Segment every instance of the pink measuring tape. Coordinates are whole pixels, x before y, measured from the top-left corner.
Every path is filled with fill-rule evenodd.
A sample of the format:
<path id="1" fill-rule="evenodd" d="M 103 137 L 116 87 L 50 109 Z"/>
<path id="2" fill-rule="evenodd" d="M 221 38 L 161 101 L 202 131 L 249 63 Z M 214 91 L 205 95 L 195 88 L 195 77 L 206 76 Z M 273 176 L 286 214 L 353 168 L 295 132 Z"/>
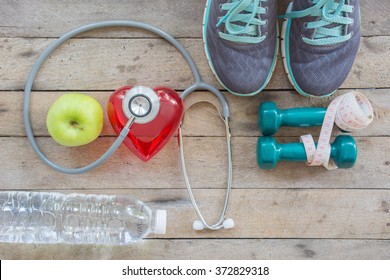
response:
<path id="1" fill-rule="evenodd" d="M 307 164 L 310 166 L 318 166 L 322 165 L 329 170 L 337 168 L 336 164 L 330 160 L 331 149 L 330 140 L 334 124 L 335 122 L 340 129 L 350 132 L 362 129 L 368 126 L 373 120 L 373 109 L 371 104 L 367 98 L 361 92 L 353 91 L 338 97 L 331 102 L 327 109 L 321 130 L 318 143 L 316 148 L 315 143 L 311 134 L 304 135 L 300 137 L 301 141 L 304 145 L 307 158 Z"/>

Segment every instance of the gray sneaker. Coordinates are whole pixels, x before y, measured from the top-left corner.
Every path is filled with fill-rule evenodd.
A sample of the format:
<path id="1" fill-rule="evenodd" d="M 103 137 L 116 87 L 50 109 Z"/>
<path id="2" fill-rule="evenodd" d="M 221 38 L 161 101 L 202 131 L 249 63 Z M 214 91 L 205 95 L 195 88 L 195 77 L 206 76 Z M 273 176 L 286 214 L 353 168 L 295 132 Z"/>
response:
<path id="1" fill-rule="evenodd" d="M 277 5 L 277 0 L 208 0 L 205 9 L 203 25 L 203 37 L 206 54 L 211 68 L 220 83 L 231 93 L 242 96 L 251 96 L 260 92 L 268 83 L 274 70 L 277 58 L 278 48 Z"/>
<path id="2" fill-rule="evenodd" d="M 324 97 L 333 94 L 341 85 L 344 82 L 350 71 L 354 62 L 360 43 L 360 15 L 359 0 L 294 0 L 288 7 L 286 15 L 282 16 L 287 19 L 283 22 L 282 36 L 282 53 L 284 66 L 290 81 L 298 92 L 306 96 L 311 96 Z"/>

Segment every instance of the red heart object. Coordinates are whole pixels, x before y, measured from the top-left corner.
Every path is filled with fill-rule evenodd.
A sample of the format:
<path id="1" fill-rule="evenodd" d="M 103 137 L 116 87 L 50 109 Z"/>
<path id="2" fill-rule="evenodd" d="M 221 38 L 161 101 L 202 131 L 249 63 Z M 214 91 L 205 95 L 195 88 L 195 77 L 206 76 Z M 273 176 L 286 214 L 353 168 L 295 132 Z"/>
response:
<path id="1" fill-rule="evenodd" d="M 184 113 L 183 101 L 177 92 L 167 87 L 157 87 L 153 89 L 158 95 L 160 102 L 160 109 L 155 119 L 148 123 L 142 124 L 134 123 L 131 127 L 128 135 L 124 142 L 127 147 L 135 153 L 138 157 L 144 161 L 148 161 L 162 149 L 169 141 L 178 129 Z M 128 120 L 122 109 L 122 101 L 126 94 L 126 92 L 132 88 L 132 86 L 125 86 L 116 90 L 110 97 L 107 110 L 108 110 L 108 116 L 115 133 L 119 135 Z"/>

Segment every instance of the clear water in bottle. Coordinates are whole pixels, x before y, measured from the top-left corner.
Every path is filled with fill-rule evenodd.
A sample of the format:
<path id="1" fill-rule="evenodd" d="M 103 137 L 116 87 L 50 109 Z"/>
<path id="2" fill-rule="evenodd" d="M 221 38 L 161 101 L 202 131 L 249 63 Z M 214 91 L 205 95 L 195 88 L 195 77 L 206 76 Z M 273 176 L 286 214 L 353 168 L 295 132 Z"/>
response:
<path id="1" fill-rule="evenodd" d="M 140 240 L 150 233 L 164 234 L 166 225 L 166 210 L 158 210 L 154 212 L 142 202 L 130 196 L 67 194 L 51 192 L 21 192 L 5 191 L 0 193 L 0 242 L 17 243 L 59 243 L 82 244 L 129 244 Z"/>

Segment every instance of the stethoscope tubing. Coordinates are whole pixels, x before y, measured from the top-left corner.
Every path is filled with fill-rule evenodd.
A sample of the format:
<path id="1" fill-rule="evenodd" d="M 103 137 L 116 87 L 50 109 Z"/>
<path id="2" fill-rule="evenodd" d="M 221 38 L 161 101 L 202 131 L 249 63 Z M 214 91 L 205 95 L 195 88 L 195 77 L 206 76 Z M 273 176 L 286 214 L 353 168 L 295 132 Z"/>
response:
<path id="1" fill-rule="evenodd" d="M 181 125 L 179 129 L 180 156 L 182 168 L 182 171 L 185 183 L 190 199 L 195 211 L 197 214 L 204 227 L 210 230 L 218 230 L 224 227 L 223 224 L 227 210 L 229 202 L 232 186 L 232 160 L 231 137 L 229 125 L 228 118 L 225 118 L 224 122 L 225 122 L 227 144 L 228 164 L 228 170 L 227 187 L 223 209 L 220 216 L 218 220 L 215 224 L 211 225 L 208 224 L 201 213 L 201 212 L 194 196 L 192 190 L 189 180 L 188 173 L 187 173 L 185 160 L 184 151 L 183 137 L 182 136 Z"/>
<path id="2" fill-rule="evenodd" d="M 194 84 L 184 90 L 181 96 L 183 100 L 191 93 L 197 90 L 206 90 L 211 92 L 217 96 L 222 106 L 222 112 L 225 120 L 228 149 L 228 159 L 229 163 L 228 178 L 228 183 L 224 206 L 219 219 L 217 223 L 213 225 L 208 225 L 201 213 L 193 195 L 186 170 L 184 155 L 184 150 L 182 141 L 181 128 L 179 129 L 180 133 L 180 150 L 183 173 L 190 198 L 196 212 L 202 222 L 206 228 L 213 230 L 219 229 L 223 227 L 222 223 L 227 210 L 232 181 L 232 161 L 231 144 L 228 120 L 230 115 L 229 107 L 226 99 L 217 88 L 209 84 L 203 82 L 196 66 L 192 58 L 185 48 L 175 39 L 170 35 L 164 31 L 152 25 L 140 22 L 118 20 L 120 21 L 106 21 L 89 24 L 75 29 L 65 34 L 57 39 L 43 51 L 34 64 L 27 78 L 24 94 L 23 103 L 23 116 L 26 134 L 29 141 L 34 151 L 43 162 L 55 170 L 62 173 L 69 174 L 81 174 L 89 171 L 99 166 L 109 159 L 125 140 L 134 121 L 134 117 L 130 119 L 122 130 L 113 144 L 109 147 L 105 153 L 92 163 L 80 168 L 68 168 L 60 166 L 48 159 L 46 155 L 40 149 L 33 133 L 30 116 L 30 103 L 32 86 L 36 76 L 42 65 L 53 52 L 66 41 L 82 33 L 96 29 L 114 27 L 129 27 L 142 29 L 153 33 L 164 39 L 177 48 L 189 66 L 194 78 Z"/>

